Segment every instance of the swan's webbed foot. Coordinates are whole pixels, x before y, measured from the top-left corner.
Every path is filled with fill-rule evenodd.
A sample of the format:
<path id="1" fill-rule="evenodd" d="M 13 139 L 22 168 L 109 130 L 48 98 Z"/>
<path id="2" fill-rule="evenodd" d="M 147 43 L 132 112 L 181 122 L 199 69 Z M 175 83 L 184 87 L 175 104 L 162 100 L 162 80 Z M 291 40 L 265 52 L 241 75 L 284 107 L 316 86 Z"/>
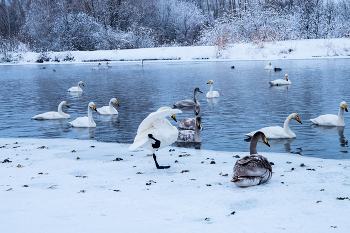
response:
<path id="1" fill-rule="evenodd" d="M 159 166 L 159 165 L 156 159 L 156 156 L 153 152 L 153 158 L 155 162 L 157 169 L 167 169 L 171 167 L 169 166 Z"/>
<path id="2" fill-rule="evenodd" d="M 155 143 L 152 144 L 152 148 L 156 149 L 160 147 L 160 141 L 155 138 L 154 138 L 152 134 L 148 134 L 148 137 L 156 141 L 155 142 Z"/>

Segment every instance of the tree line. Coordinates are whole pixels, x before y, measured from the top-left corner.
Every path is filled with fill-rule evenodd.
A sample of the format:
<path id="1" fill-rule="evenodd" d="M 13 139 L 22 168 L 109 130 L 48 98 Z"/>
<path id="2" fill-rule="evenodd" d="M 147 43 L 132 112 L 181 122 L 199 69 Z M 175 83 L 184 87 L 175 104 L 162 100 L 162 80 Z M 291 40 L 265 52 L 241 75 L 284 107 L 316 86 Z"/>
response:
<path id="1" fill-rule="evenodd" d="M 350 0 L 203 0 L 0 0 L 0 52 L 25 49 L 38 52 L 45 51 L 59 51 L 144 48 L 166 46 L 209 45 L 223 45 L 229 43 L 271 41 L 280 40 L 349 37 L 350 33 Z"/>

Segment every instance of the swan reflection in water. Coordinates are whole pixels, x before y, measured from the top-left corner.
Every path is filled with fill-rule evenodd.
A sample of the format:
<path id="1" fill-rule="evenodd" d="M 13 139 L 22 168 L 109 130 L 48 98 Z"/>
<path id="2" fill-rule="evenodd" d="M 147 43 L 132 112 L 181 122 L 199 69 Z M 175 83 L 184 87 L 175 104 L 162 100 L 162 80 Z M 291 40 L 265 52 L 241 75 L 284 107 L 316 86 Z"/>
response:
<path id="1" fill-rule="evenodd" d="M 289 139 L 269 139 L 268 141 L 270 145 L 270 148 L 275 148 L 273 147 L 281 144 L 285 145 L 284 146 L 285 153 L 286 152 L 291 152 L 291 143 L 292 143 L 297 139 L 295 138 L 291 138 Z M 251 138 L 248 138 L 243 140 L 247 141 L 245 142 L 250 142 Z"/>
<path id="2" fill-rule="evenodd" d="M 269 88 L 272 90 L 273 89 L 279 91 L 285 91 L 285 92 L 287 95 L 290 87 L 291 89 L 291 86 L 289 85 L 280 85 L 276 86 L 275 84 L 275 86 L 271 85 Z"/>
<path id="3" fill-rule="evenodd" d="M 81 127 L 82 128 L 76 127 L 71 127 L 71 130 L 77 134 L 79 134 L 80 137 L 87 137 L 91 139 L 94 138 L 94 132 L 96 129 L 96 127 L 83 127 L 85 128 Z"/>
<path id="4" fill-rule="evenodd" d="M 348 147 L 348 140 L 345 139 L 344 132 L 345 126 L 326 126 L 314 125 L 314 124 L 310 126 L 315 129 L 316 129 L 317 133 L 328 134 L 334 133 L 338 132 L 340 144 L 341 147 Z"/>
<path id="5" fill-rule="evenodd" d="M 116 126 L 118 128 L 119 126 L 119 122 L 117 121 L 118 115 L 102 115 L 100 114 L 96 117 L 102 121 L 107 122 L 109 122 L 110 126 Z"/>
<path id="6" fill-rule="evenodd" d="M 211 112 L 212 111 L 214 111 L 214 108 L 215 104 L 219 102 L 219 98 L 206 98 L 206 99 L 209 104 Z"/>
<path id="7" fill-rule="evenodd" d="M 201 142 L 174 142 L 174 146 L 178 147 L 191 148 L 200 149 L 201 147 Z"/>

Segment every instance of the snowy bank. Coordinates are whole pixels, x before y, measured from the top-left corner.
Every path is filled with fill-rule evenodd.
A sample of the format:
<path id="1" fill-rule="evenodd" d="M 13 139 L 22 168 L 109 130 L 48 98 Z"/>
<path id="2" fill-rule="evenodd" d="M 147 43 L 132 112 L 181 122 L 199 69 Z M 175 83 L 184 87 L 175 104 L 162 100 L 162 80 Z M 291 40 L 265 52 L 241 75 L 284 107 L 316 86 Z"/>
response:
<path id="1" fill-rule="evenodd" d="M 45 61 L 53 62 L 58 61 L 79 62 L 102 61 L 124 61 L 151 60 L 200 60 L 204 59 L 215 60 L 221 59 L 240 60 L 264 60 L 287 59 L 304 59 L 337 57 L 341 58 L 350 56 L 350 38 L 344 39 L 321 39 L 299 40 L 288 41 L 266 42 L 243 44 L 232 44 L 222 48 L 214 46 L 178 47 L 170 47 L 150 48 L 123 50 L 89 51 L 53 52 L 47 52 L 42 54 L 29 52 L 27 53 L 17 53 L 11 55 L 11 60 L 16 63 L 32 63 L 41 58 Z"/>
<path id="2" fill-rule="evenodd" d="M 348 232 L 350 225 L 348 214 L 350 207 L 350 161 L 332 160 L 304 157 L 294 154 L 260 153 L 274 163 L 272 179 L 266 184 L 248 188 L 238 188 L 231 182 L 233 165 L 237 159 L 236 155 L 242 157 L 249 152 L 232 153 L 169 147 L 160 150 L 157 154 L 158 162 L 162 165 L 172 165 L 169 170 L 157 170 L 148 151 L 129 152 L 127 144 L 106 143 L 89 140 L 59 139 L 40 139 L 6 138 L 0 140 L 0 162 L 0 166 L 1 232 L 181 232 Z"/>

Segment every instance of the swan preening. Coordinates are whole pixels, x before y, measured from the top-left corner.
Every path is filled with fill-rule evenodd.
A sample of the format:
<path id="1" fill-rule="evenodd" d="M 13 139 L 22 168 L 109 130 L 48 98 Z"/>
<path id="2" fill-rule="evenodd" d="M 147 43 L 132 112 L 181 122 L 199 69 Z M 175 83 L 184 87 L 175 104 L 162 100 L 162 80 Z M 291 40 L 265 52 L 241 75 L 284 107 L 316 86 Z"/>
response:
<path id="1" fill-rule="evenodd" d="M 245 136 L 252 137 L 258 131 L 259 131 L 263 132 L 267 139 L 275 139 L 292 138 L 296 138 L 296 137 L 295 133 L 290 130 L 289 124 L 292 119 L 297 120 L 301 125 L 302 123 L 297 113 L 291 113 L 287 118 L 284 123 L 284 127 L 283 128 L 279 126 L 274 126 L 262 128 L 256 131 L 251 132 L 245 135 Z"/>
<path id="2" fill-rule="evenodd" d="M 74 120 L 75 121 L 69 122 L 72 127 L 96 127 L 96 123 L 93 121 L 92 114 L 92 109 L 96 111 L 97 111 L 94 103 L 92 102 L 91 101 L 88 105 L 88 116 L 86 117 L 79 117 Z"/>
<path id="3" fill-rule="evenodd" d="M 171 166 L 159 166 L 159 165 L 156 159 L 155 151 L 159 149 L 163 148 L 175 142 L 178 136 L 178 132 L 177 128 L 172 125 L 165 117 L 169 116 L 176 121 L 175 114 L 183 112 L 178 109 L 173 109 L 169 107 L 161 107 L 155 112 L 149 114 L 141 123 L 138 128 L 136 138 L 135 136 L 134 142 L 129 148 L 130 152 L 140 147 L 145 148 L 153 152 L 153 158 L 155 162 L 157 169 L 166 169 Z"/>
<path id="4" fill-rule="evenodd" d="M 269 84 L 273 86 L 286 85 L 292 84 L 291 83 L 291 82 L 288 77 L 288 74 L 285 74 L 285 76 L 286 80 L 282 79 L 277 79 L 273 81 L 270 81 Z"/>
<path id="5" fill-rule="evenodd" d="M 97 67 L 93 67 L 92 70 L 99 70 L 100 68 L 101 62 L 100 64 L 99 62 Z"/>
<path id="6" fill-rule="evenodd" d="M 201 117 L 197 116 L 195 119 L 195 124 L 193 128 L 195 129 L 191 130 L 183 130 L 179 132 L 176 142 L 202 142 L 202 139 L 200 135 L 200 131 L 203 130 L 201 119 Z"/>
<path id="7" fill-rule="evenodd" d="M 245 156 L 244 158 L 237 160 L 234 166 L 233 171 L 234 174 L 231 182 L 234 182 L 237 186 L 242 187 L 247 187 L 264 183 L 268 181 L 272 176 L 272 169 L 271 165 L 268 160 L 264 156 L 258 155 L 257 148 L 257 144 L 259 140 L 268 146 L 270 146 L 263 132 L 257 131 L 253 136 L 250 143 L 250 156 Z"/>
<path id="8" fill-rule="evenodd" d="M 267 70 L 272 70 L 273 68 L 270 62 L 269 65 L 264 68 Z"/>
<path id="9" fill-rule="evenodd" d="M 116 98 L 112 98 L 109 102 L 109 106 L 104 106 L 100 108 L 97 109 L 97 112 L 102 115 L 109 115 L 118 114 L 118 112 L 113 106 L 113 104 L 117 104 L 115 105 L 119 106 L 119 104 Z"/>
<path id="10" fill-rule="evenodd" d="M 179 128 L 187 130 L 194 130 L 196 121 L 196 118 L 185 118 L 179 122 L 177 122 L 177 124 L 179 127 Z M 200 112 L 200 106 L 198 105 L 196 105 L 194 109 L 195 116 L 198 116 Z"/>
<path id="11" fill-rule="evenodd" d="M 80 85 L 84 86 L 83 82 L 81 80 L 76 87 L 72 87 L 67 90 L 70 92 L 82 92 L 83 91 L 80 86 Z"/>
<path id="12" fill-rule="evenodd" d="M 316 118 L 312 119 L 310 119 L 313 123 L 317 125 L 330 126 L 345 126 L 344 117 L 344 109 L 347 113 L 348 112 L 346 102 L 344 101 L 342 101 L 339 108 L 338 115 L 330 114 L 322 115 Z"/>
<path id="13" fill-rule="evenodd" d="M 197 92 L 204 93 L 198 88 L 199 87 L 195 88 L 194 93 L 194 101 L 188 99 L 186 100 L 182 100 L 177 102 L 173 104 L 175 108 L 176 107 L 193 107 L 197 105 L 200 105 L 196 97 Z"/>
<path id="14" fill-rule="evenodd" d="M 62 111 L 62 107 L 65 106 L 68 108 L 70 108 L 66 101 L 62 101 L 58 106 L 58 112 L 50 111 L 52 112 L 46 112 L 41 114 L 35 115 L 37 116 L 32 117 L 32 119 L 39 120 L 45 120 L 62 119 L 69 119 L 70 117 L 70 115 L 65 113 Z"/>
<path id="15" fill-rule="evenodd" d="M 206 94 L 206 98 L 214 98 L 219 97 L 219 93 L 217 91 L 213 91 L 214 82 L 215 81 L 211 80 L 206 84 L 211 84 L 211 86 L 210 91 Z"/>

